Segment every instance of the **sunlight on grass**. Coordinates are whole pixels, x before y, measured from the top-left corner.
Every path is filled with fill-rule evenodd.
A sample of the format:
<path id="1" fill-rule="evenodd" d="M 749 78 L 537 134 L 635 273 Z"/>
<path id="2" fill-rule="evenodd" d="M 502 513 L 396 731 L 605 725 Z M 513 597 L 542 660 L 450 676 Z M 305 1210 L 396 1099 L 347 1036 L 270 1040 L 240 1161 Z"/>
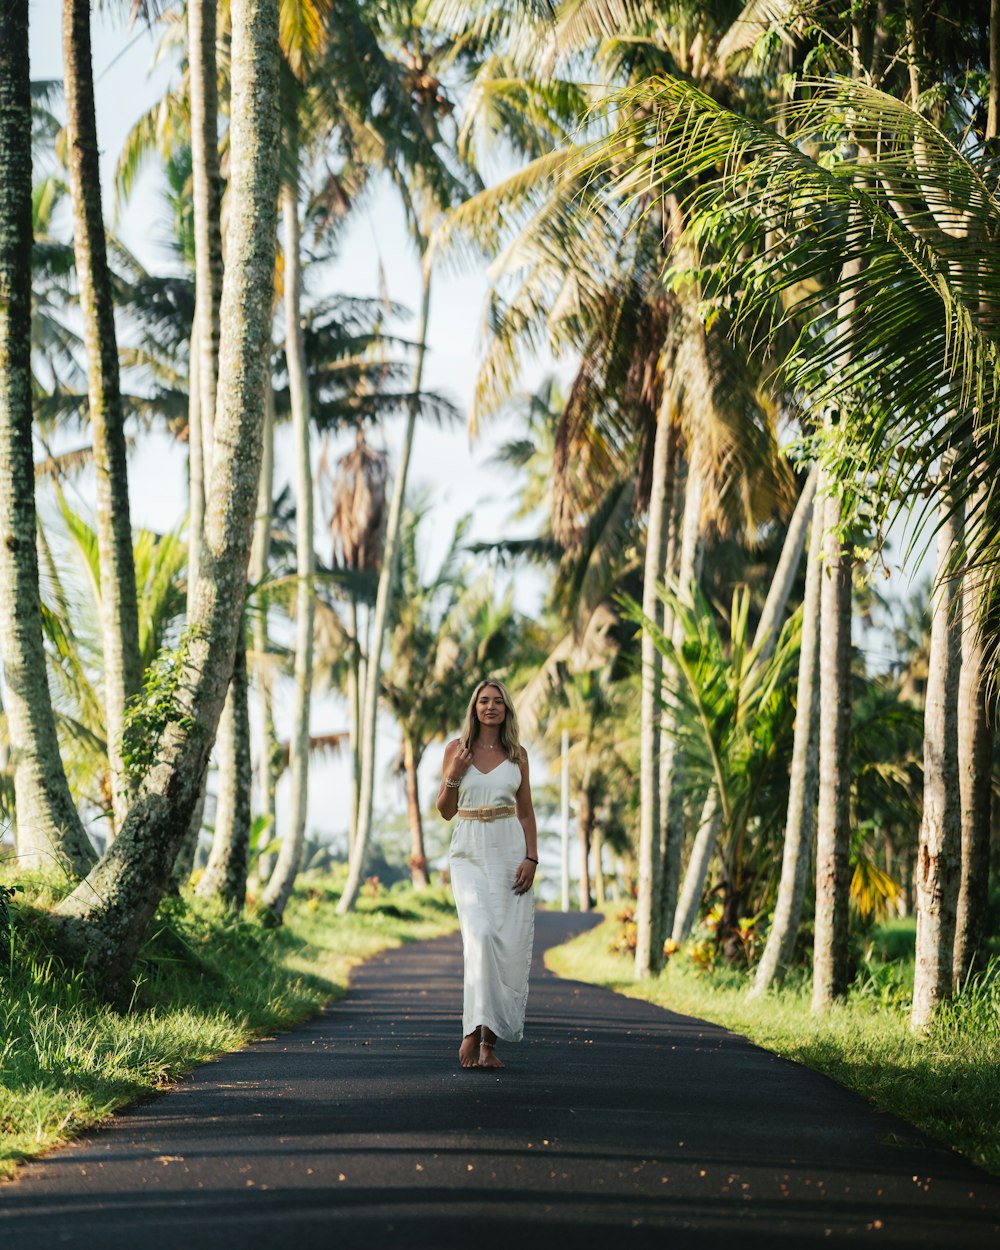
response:
<path id="1" fill-rule="evenodd" d="M 890 981 L 890 991 L 872 992 L 872 974 L 862 980 L 846 1002 L 821 1017 L 810 1013 L 808 985 L 792 986 L 750 1003 L 745 1000 L 745 977 L 731 973 L 715 975 L 698 971 L 679 954 L 657 978 L 634 982 L 631 959 L 609 949 L 621 926 L 610 920 L 546 954 L 546 965 L 558 975 L 600 985 L 672 1010 L 711 1021 L 744 1035 L 764 1048 L 818 1070 L 957 1149 L 991 1171 L 1000 1172 L 1000 977 L 996 974 L 973 987 L 942 1014 L 926 1038 L 918 1041 L 908 1029 L 906 998 L 898 993 L 898 981 Z"/>
<path id="2" fill-rule="evenodd" d="M 407 887 L 363 893 L 354 912 L 344 918 L 334 915 L 339 892 L 329 880 L 301 878 L 280 929 L 266 929 L 250 920 L 230 918 L 191 896 L 162 905 L 141 956 L 133 1011 L 122 1014 L 96 1001 L 80 974 L 65 971 L 52 953 L 51 923 L 42 909 L 55 898 L 51 887 L 39 881 L 18 897 L 11 950 L 0 966 L 0 1177 L 11 1175 L 19 1161 L 44 1152 L 131 1101 L 178 1078 L 198 1064 L 303 1019 L 345 992 L 351 968 L 384 949 L 451 931 L 458 925 L 449 893 L 434 888 L 417 894 Z"/>

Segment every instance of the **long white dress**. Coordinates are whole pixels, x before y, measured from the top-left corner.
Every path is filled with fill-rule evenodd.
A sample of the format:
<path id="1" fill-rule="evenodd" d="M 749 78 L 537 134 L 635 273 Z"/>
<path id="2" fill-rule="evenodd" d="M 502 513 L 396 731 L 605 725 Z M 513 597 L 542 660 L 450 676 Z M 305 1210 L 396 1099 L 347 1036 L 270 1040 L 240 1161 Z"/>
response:
<path id="1" fill-rule="evenodd" d="M 451 882 L 459 916 L 464 950 L 463 1034 L 467 1035 L 482 1024 L 504 1041 L 518 1041 L 522 1039 L 534 929 L 534 901 L 531 889 L 521 896 L 512 890 L 516 872 L 526 852 L 524 833 L 517 816 L 486 822 L 461 819 L 455 825 L 450 848 Z M 459 809 L 513 805 L 521 779 L 520 766 L 508 759 L 486 774 L 472 765 L 463 777 L 459 793 Z"/>

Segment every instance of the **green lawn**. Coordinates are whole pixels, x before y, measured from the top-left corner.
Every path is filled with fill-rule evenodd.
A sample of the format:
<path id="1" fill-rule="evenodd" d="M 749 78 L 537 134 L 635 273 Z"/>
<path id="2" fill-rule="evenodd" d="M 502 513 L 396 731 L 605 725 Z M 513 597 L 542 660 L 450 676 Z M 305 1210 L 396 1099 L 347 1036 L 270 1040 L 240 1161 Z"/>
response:
<path id="1" fill-rule="evenodd" d="M 926 1038 L 918 1041 L 908 1029 L 906 979 L 895 964 L 870 963 L 846 1002 L 821 1017 L 809 1012 L 809 985 L 800 983 L 748 1004 L 742 974 L 699 972 L 681 950 L 659 976 L 638 983 L 633 980 L 631 958 L 610 950 L 622 927 L 611 917 L 599 926 L 547 955 L 547 965 L 559 975 L 599 985 L 723 1025 L 767 1049 L 822 1072 L 957 1149 L 990 1171 L 1000 1173 L 1000 965 L 995 963 L 993 979 L 964 995 L 943 1013 Z M 905 951 L 905 933 L 883 935 L 884 943 Z"/>
<path id="2" fill-rule="evenodd" d="M 210 1058 L 302 1020 L 345 991 L 351 967 L 386 948 L 451 931 L 457 924 L 450 895 L 435 889 L 416 894 L 408 888 L 362 894 L 356 911 L 343 919 L 334 914 L 338 893 L 330 881 L 305 879 L 297 888 L 282 928 L 268 930 L 251 921 L 227 919 L 196 899 L 175 900 L 162 907 L 143 951 L 133 1009 L 124 1015 L 96 1001 L 79 975 L 65 972 L 53 955 L 43 906 L 53 895 L 43 883 L 16 896 L 12 947 L 0 962 L 0 1176 L 10 1176 L 19 1161 L 46 1151 L 138 1097 L 163 1086 Z"/>

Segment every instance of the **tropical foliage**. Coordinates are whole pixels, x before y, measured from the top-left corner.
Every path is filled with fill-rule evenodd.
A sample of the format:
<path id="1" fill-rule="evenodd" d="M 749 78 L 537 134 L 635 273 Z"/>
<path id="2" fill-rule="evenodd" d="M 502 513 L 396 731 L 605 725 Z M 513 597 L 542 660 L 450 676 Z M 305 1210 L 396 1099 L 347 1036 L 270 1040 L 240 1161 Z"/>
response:
<path id="1" fill-rule="evenodd" d="M 67 0 L 71 37 L 64 84 L 30 84 L 5 51 L 0 183 L 14 189 L 0 224 L 0 409 L 8 454 L 0 499 L 19 540 L 3 568 L 4 760 L 0 798 L 24 866 L 61 865 L 73 889 L 54 911 L 67 957 L 92 967 L 119 994 L 163 893 L 187 887 L 277 925 L 297 876 L 347 852 L 339 914 L 354 907 L 396 808 L 405 809 L 412 883 L 423 889 L 436 867 L 422 796 L 478 678 L 496 671 L 514 688 L 544 812 L 554 813 L 545 766 L 562 769 L 577 843 L 578 906 L 632 898 L 624 946 L 647 977 L 669 959 L 753 969 L 757 994 L 792 968 L 813 977 L 818 1010 L 844 992 L 875 921 L 917 913 L 916 1031 L 961 982 L 982 974 L 997 936 L 992 806 L 1000 509 L 993 487 L 1000 402 L 999 50 L 983 5 L 957 0 L 947 20 L 914 2 L 836 6 L 583 0 L 551 5 L 180 0 L 146 12 L 171 75 L 161 99 L 133 123 L 116 168 L 117 212 L 128 216 L 143 167 L 156 166 L 169 236 L 158 256 L 133 254 L 105 223 L 97 174 L 88 6 Z M 453 428 L 466 408 L 470 439 L 492 441 L 489 475 L 512 499 L 507 526 L 486 531 L 462 480 L 422 497 L 409 478 L 428 420 Z M 483 346 L 470 396 L 438 388 L 442 275 L 471 268 L 486 286 Z M 339 289 L 343 251 L 370 237 L 363 214 L 392 201 L 420 277 L 405 309 L 390 265 L 371 294 Z M 155 437 L 185 460 L 187 497 L 155 532 L 133 525 L 126 455 Z M 317 829 L 316 779 L 330 755 L 338 825 Z M 926 581 L 920 553 L 941 533 L 936 578 Z"/>

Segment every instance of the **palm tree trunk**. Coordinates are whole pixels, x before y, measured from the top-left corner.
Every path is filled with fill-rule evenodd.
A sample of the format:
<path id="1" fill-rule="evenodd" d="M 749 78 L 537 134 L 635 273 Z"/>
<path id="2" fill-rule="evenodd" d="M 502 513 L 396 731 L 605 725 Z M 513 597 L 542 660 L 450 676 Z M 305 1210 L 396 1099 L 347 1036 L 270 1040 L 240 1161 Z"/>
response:
<path id="1" fill-rule="evenodd" d="M 352 855 L 357 833 L 361 767 L 360 750 L 360 735 L 362 672 L 358 606 L 356 596 L 352 590 L 350 599 L 352 637 L 350 645 L 348 672 L 348 694 L 350 769 L 350 799 L 348 813 L 348 858 Z"/>
<path id="2" fill-rule="evenodd" d="M 0 652 L 3 662 L 8 737 L 14 764 L 16 835 L 19 867 L 62 870 L 82 877 L 97 859 L 71 797 L 61 759 L 48 685 L 42 633 L 37 556 L 32 437 L 31 320 L 32 178 L 28 0 L 13 0 L 0 6 L 0 590 L 5 608 L 0 614 Z"/>
<path id="3" fill-rule="evenodd" d="M 407 419 L 386 527 L 385 541 L 377 591 L 371 642 L 367 657 L 361 738 L 361 772 L 357 832 L 349 860 L 347 880 L 337 908 L 338 914 L 346 914 L 352 907 L 360 884 L 370 836 L 373 808 L 378 695 L 381 677 L 382 652 L 390 608 L 407 476 L 414 436 L 426 349 L 431 293 L 431 271 L 425 263 L 422 267 L 423 279 L 421 309 L 410 401 Z M 421 258 L 426 260 L 426 249 L 421 247 Z"/>
<path id="4" fill-rule="evenodd" d="M 788 527 L 780 556 L 755 633 L 753 647 L 759 649 L 755 665 L 763 664 L 774 652 L 785 615 L 789 598 L 800 567 L 813 515 L 819 475 L 818 467 L 813 467 L 804 484 Z"/>
<path id="5" fill-rule="evenodd" d="M 141 688 L 142 670 L 139 645 L 138 613 L 127 476 L 127 458 L 112 294 L 101 203 L 100 174 L 91 56 L 90 0 L 63 0 L 63 45 L 69 179 L 73 206 L 75 259 L 87 359 L 89 412 L 97 490 L 97 529 L 100 575 L 102 637 L 104 656 L 106 733 L 112 781 L 114 825 L 119 828 L 126 814 L 134 788 L 121 757 L 125 702 Z"/>
<path id="6" fill-rule="evenodd" d="M 962 514 L 948 494 L 942 504 L 932 616 L 924 728 L 924 791 L 917 866 L 917 923 L 911 1028 L 917 1033 L 926 1028 L 941 1002 L 951 995 L 957 904 L 961 871 L 962 811 L 958 751 L 958 730 L 962 616 L 960 612 L 961 577 L 955 563 L 962 541 Z M 951 467 L 944 466 L 943 477 Z"/>
<path id="7" fill-rule="evenodd" d="M 700 816 L 698 828 L 685 873 L 682 887 L 676 909 L 671 940 L 678 945 L 689 937 L 696 919 L 722 819 L 717 790 L 713 786 L 706 796 Z"/>
<path id="8" fill-rule="evenodd" d="M 259 709 L 257 724 L 258 735 L 256 748 L 259 810 L 267 820 L 266 838 L 270 841 L 276 834 L 275 734 L 274 730 L 271 681 L 267 665 L 269 642 L 268 609 L 266 594 L 261 594 L 252 617 L 252 634 L 256 663 L 256 680 Z M 270 556 L 271 524 L 274 470 L 274 395 L 269 379 L 267 386 L 262 458 L 257 507 L 249 572 L 251 585 L 260 586 L 266 578 Z M 256 871 L 260 881 L 267 881 L 273 865 L 271 855 L 259 857 Z"/>
<path id="9" fill-rule="evenodd" d="M 683 800 L 676 782 L 680 775 L 683 759 L 676 740 L 676 715 L 671 705 L 666 705 L 661 722 L 661 747 L 660 788 L 665 828 L 663 843 L 663 884 L 661 904 L 662 932 L 672 936 L 677 924 L 678 893 L 681 881 L 681 861 L 685 833 Z M 701 449 L 695 444 L 692 449 L 685 488 L 677 581 L 680 594 L 688 604 L 692 603 L 694 587 L 700 582 L 702 561 L 701 514 L 706 481 Z M 675 666 L 668 660 L 664 665 L 664 687 L 674 689 L 679 679 Z M 672 642 L 677 648 L 684 642 L 681 623 L 671 618 Z"/>
<path id="10" fill-rule="evenodd" d="M 792 587 L 797 576 L 813 511 L 818 471 L 814 469 L 807 478 L 787 529 L 782 549 L 755 632 L 752 648 L 757 651 L 755 666 L 765 661 L 774 651 Z M 715 845 L 722 824 L 717 792 L 713 786 L 705 800 L 694 845 L 688 864 L 673 926 L 672 940 L 679 945 L 689 937 L 698 913 Z"/>
<path id="11" fill-rule="evenodd" d="M 105 993 L 114 996 L 125 991 L 128 974 L 161 897 L 194 808 L 230 680 L 242 618 L 247 568 L 258 491 L 273 285 L 278 184 L 278 0 L 232 0 L 230 143 L 232 182 L 226 272 L 221 319 L 220 381 L 216 423 L 218 438 L 206 518 L 205 562 L 184 646 L 175 718 L 158 741 L 158 764 L 146 775 L 120 834 L 86 879 L 57 909 L 63 944 L 71 955 L 88 966 Z"/>
<path id="12" fill-rule="evenodd" d="M 603 830 L 600 822 L 595 822 L 593 833 L 594 879 L 594 895 L 597 908 L 602 908 L 607 900 L 607 892 L 602 861 L 603 853 Z"/>
<path id="13" fill-rule="evenodd" d="M 593 791 L 589 782 L 585 781 L 581 786 L 578 797 L 577 820 L 580 857 L 580 871 L 578 887 L 579 893 L 579 907 L 582 914 L 591 911 L 591 880 L 589 866 L 589 861 L 594 825 L 594 800 Z"/>
<path id="14" fill-rule="evenodd" d="M 248 706 L 248 685 L 245 647 L 238 644 L 232 677 L 220 722 L 217 743 L 220 762 L 218 795 L 214 839 L 207 867 L 196 888 L 196 893 L 203 898 L 217 898 L 229 911 L 240 912 L 245 904 L 252 814 L 251 809 L 252 768 Z"/>
<path id="15" fill-rule="evenodd" d="M 956 990 L 986 955 L 992 810 L 993 729 L 987 697 L 988 685 L 982 633 L 986 610 L 982 574 L 969 570 L 965 576 L 963 590 L 962 666 L 959 693 L 959 748 L 962 819 L 961 877 L 953 961 L 953 979 Z M 991 0 L 989 27 L 989 80 L 985 139 L 988 145 L 1000 132 L 1000 0 Z M 982 514 L 985 490 L 981 487 L 971 502 L 969 514 L 970 528 Z"/>
<path id="16" fill-rule="evenodd" d="M 661 898 L 662 864 L 660 853 L 660 791 L 658 767 L 660 748 L 660 711 L 658 699 L 662 673 L 661 658 L 649 629 L 642 632 L 642 678 L 640 712 L 640 821 L 638 859 L 638 891 L 636 905 L 637 940 L 635 962 L 636 977 L 643 978 L 657 970 L 662 962 Z M 643 612 L 648 619 L 655 620 L 657 615 L 656 587 L 663 579 L 670 501 L 667 496 L 670 472 L 674 457 L 674 425 L 668 404 L 665 399 L 660 408 L 654 442 L 651 492 L 648 517 L 643 582 Z"/>
<path id="17" fill-rule="evenodd" d="M 823 1010 L 846 993 L 848 974 L 848 904 L 850 833 L 849 818 L 850 780 L 849 743 L 850 726 L 851 586 L 850 559 L 840 538 L 841 510 L 839 499 L 832 493 L 826 498 L 823 514 L 825 560 L 820 592 L 820 652 L 819 675 L 820 721 L 815 930 L 812 1005 L 814 1011 Z"/>
<path id="18" fill-rule="evenodd" d="M 300 236 L 296 187 L 285 185 L 282 195 L 285 251 L 286 342 L 290 394 L 296 445 L 296 485 L 297 587 L 296 594 L 295 697 L 290 746 L 291 801 L 288 822 L 283 835 L 276 864 L 262 899 L 273 920 L 280 922 L 300 866 L 305 839 L 308 798 L 311 690 L 313 663 L 315 597 L 315 566 L 313 485 L 310 445 L 311 421 L 306 358 L 301 322 Z"/>
<path id="19" fill-rule="evenodd" d="M 211 429 L 214 424 L 218 370 L 219 324 L 223 263 L 221 229 L 221 179 L 218 146 L 218 80 L 216 60 L 217 24 L 217 0 L 187 0 L 188 31 L 189 93 L 191 120 L 192 200 L 195 253 L 195 273 L 197 348 L 192 371 L 197 380 L 203 424 Z"/>
<path id="20" fill-rule="evenodd" d="M 982 627 L 983 605 L 982 573 L 966 571 L 963 587 L 963 618 L 961 674 L 959 688 L 958 745 L 962 809 L 961 874 L 953 962 L 953 978 L 956 989 L 982 961 L 986 950 L 992 804 L 993 730 L 990 717 Z"/>
<path id="21" fill-rule="evenodd" d="M 188 386 L 188 482 L 189 494 L 188 527 L 187 614 L 191 616 L 193 595 L 200 576 L 202 546 L 204 538 L 205 485 L 204 454 L 199 382 L 196 370 L 199 353 L 197 320 L 190 336 Z"/>
<path id="22" fill-rule="evenodd" d="M 418 777 L 418 759 L 412 741 L 407 735 L 403 738 L 403 761 L 405 775 L 408 819 L 411 835 L 410 867 L 413 887 L 417 890 L 425 889 L 429 883 L 419 796 Z"/>
<path id="23" fill-rule="evenodd" d="M 815 832 L 819 758 L 819 687 L 817 678 L 820 582 L 824 532 L 821 507 L 814 516 L 808 556 L 797 683 L 796 714 L 782 865 L 774 917 L 748 999 L 764 993 L 775 980 L 783 976 L 791 962 L 799 926 L 810 866 L 812 844 Z"/>

